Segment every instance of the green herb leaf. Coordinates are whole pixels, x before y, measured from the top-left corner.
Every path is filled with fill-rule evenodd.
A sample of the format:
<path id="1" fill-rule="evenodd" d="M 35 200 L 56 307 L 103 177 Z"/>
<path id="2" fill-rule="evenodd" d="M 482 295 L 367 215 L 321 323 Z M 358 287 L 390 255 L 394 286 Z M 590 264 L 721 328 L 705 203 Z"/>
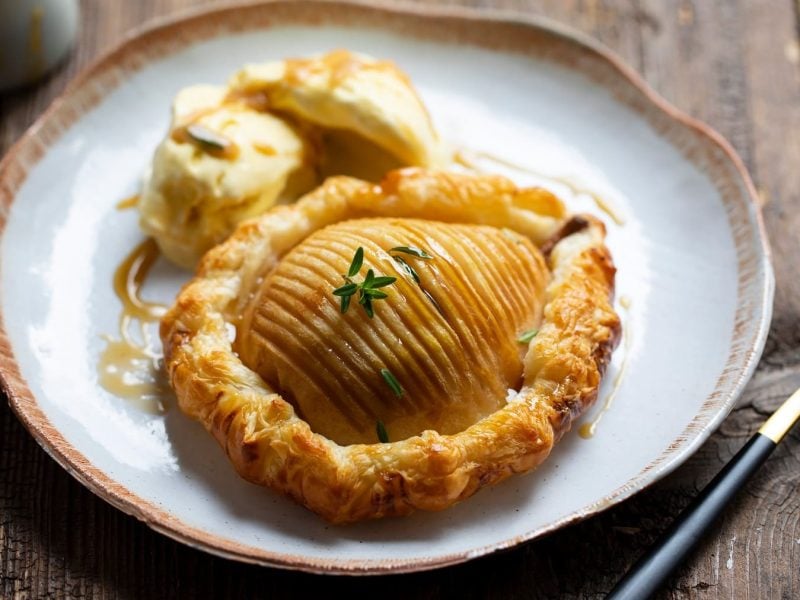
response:
<path id="1" fill-rule="evenodd" d="M 422 292 L 434 306 L 438 313 L 444 317 L 444 313 L 441 307 L 432 295 L 422 286 L 420 278 L 418 274 L 404 258 L 400 256 L 392 256 L 403 271 L 408 275 L 419 285 Z M 389 252 L 401 252 L 422 259 L 429 260 L 434 257 L 425 251 L 419 248 L 411 246 L 401 246 L 392 248 Z"/>
<path id="2" fill-rule="evenodd" d="M 411 255 L 422 259 L 429 260 L 434 257 L 430 255 L 422 249 L 410 246 L 401 246 L 399 247 L 395 247 L 390 250 L 392 252 L 399 252 Z"/>
<path id="3" fill-rule="evenodd" d="M 384 299 L 388 297 L 388 294 L 379 290 L 369 288 L 363 290 L 363 293 L 373 299 Z"/>
<path id="4" fill-rule="evenodd" d="M 363 247 L 359 247 L 356 251 L 348 271 L 348 277 L 353 277 L 358 273 L 361 268 L 363 263 L 364 253 Z"/>
<path id="5" fill-rule="evenodd" d="M 381 443 L 389 443 L 389 438 L 385 426 L 381 420 L 377 420 L 376 425 L 376 433 L 378 438 Z"/>
<path id="6" fill-rule="evenodd" d="M 336 296 L 350 296 L 354 294 L 358 289 L 358 285 L 354 283 L 348 283 L 334 290 L 333 293 Z"/>
<path id="7" fill-rule="evenodd" d="M 537 329 L 533 329 L 524 333 L 518 337 L 517 341 L 522 344 L 527 344 L 538 334 L 539 330 Z"/>
<path id="8" fill-rule="evenodd" d="M 396 281 L 396 277 L 386 276 L 380 276 L 378 277 L 374 277 L 364 282 L 365 287 L 370 289 L 374 289 L 384 287 L 393 283 Z"/>
<path id="9" fill-rule="evenodd" d="M 401 397 L 405 391 L 403 389 L 393 374 L 388 369 L 382 368 L 380 372 L 383 378 L 397 397 Z"/>
<path id="10" fill-rule="evenodd" d="M 340 309 L 342 314 L 346 313 L 353 297 L 357 292 L 359 296 L 358 301 L 362 306 L 369 318 L 374 318 L 372 300 L 378 300 L 388 298 L 388 294 L 377 289 L 390 285 L 396 281 L 396 277 L 384 276 L 376 277 L 373 269 L 369 268 L 363 282 L 357 283 L 351 279 L 356 276 L 363 265 L 364 257 L 364 247 L 359 247 L 355 253 L 347 275 L 342 275 L 345 284 L 333 290 L 333 295 L 340 298 Z"/>
<path id="11" fill-rule="evenodd" d="M 403 271 L 407 274 L 412 277 L 414 281 L 418 284 L 420 284 L 420 279 L 416 271 L 409 265 L 407 261 L 400 256 L 393 256 L 392 258 L 398 263 Z"/>
<path id="12" fill-rule="evenodd" d="M 370 297 L 366 295 L 362 295 L 360 302 L 362 305 L 364 310 L 369 318 L 372 319 L 374 316 L 374 311 L 372 306 L 372 302 Z"/>

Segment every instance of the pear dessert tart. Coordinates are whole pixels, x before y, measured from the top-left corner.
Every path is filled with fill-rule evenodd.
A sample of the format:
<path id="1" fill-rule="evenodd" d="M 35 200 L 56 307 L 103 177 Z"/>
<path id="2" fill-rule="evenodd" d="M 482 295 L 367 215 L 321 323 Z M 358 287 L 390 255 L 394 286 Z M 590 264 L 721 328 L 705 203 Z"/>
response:
<path id="1" fill-rule="evenodd" d="M 243 478 L 283 493 L 334 523 L 445 508 L 510 475 L 536 468 L 575 419 L 595 400 L 602 375 L 619 338 L 620 322 L 611 305 L 615 270 L 604 240 L 604 225 L 592 217 L 567 215 L 559 199 L 543 189 L 518 189 L 506 178 L 408 168 L 389 172 L 378 185 L 347 177 L 334 177 L 293 205 L 279 206 L 239 226 L 228 240 L 208 252 L 160 325 L 167 369 L 182 410 L 205 425 L 220 443 Z"/>

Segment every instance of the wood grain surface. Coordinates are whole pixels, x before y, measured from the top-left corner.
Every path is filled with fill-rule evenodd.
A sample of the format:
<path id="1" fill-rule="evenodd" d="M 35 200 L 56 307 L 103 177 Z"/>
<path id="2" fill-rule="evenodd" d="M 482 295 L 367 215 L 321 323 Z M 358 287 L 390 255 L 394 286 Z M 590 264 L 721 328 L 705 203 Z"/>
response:
<path id="1" fill-rule="evenodd" d="M 800 83 L 799 4 L 791 0 L 462 0 L 459 4 L 545 15 L 592 35 L 616 51 L 672 103 L 722 132 L 741 154 L 759 189 L 774 253 L 777 289 L 771 333 L 759 369 L 733 413 L 696 455 L 658 485 L 602 515 L 506 553 L 434 572 L 378 578 L 320 577 L 251 566 L 220 559 L 169 540 L 91 494 L 51 460 L 17 421 L 5 402 L 0 402 L 0 598 L 76 598 L 311 597 L 322 584 L 326 595 L 371 598 L 601 598 L 641 552 L 756 430 L 763 419 L 800 384 Z M 697 550 L 660 593 L 659 598 L 800 598 L 800 427 L 781 446 L 740 495 Z M 83 0 L 81 37 L 67 64 L 40 85 L 0 97 L 0 154 L 4 153 L 80 69 L 127 32 L 148 20 L 212 1 L 170 0 Z"/>

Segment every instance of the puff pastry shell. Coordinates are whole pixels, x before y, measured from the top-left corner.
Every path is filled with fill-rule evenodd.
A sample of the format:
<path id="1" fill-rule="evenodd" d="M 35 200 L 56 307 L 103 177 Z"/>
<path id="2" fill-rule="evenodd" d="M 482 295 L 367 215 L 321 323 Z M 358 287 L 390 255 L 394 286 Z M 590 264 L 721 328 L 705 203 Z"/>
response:
<path id="1" fill-rule="evenodd" d="M 167 370 L 183 411 L 203 423 L 223 447 L 242 478 L 281 492 L 334 523 L 410 513 L 415 509 L 440 510 L 472 495 L 480 488 L 539 465 L 578 415 L 595 400 L 600 380 L 619 337 L 620 322 L 611 305 L 615 269 L 604 243 L 604 225 L 591 217 L 567 219 L 560 201 L 542 189 L 519 189 L 502 177 L 461 175 L 417 169 L 390 172 L 379 186 L 346 177 L 333 178 L 293 205 L 277 207 L 258 218 L 242 224 L 228 240 L 210 251 L 201 262 L 196 276 L 184 289 L 160 325 Z M 340 445 L 313 431 L 281 394 L 242 362 L 232 348 L 233 331 L 254 290 L 287 253 L 314 232 L 335 222 L 374 217 L 410 218 L 508 228 L 542 248 L 549 272 L 539 330 L 524 354 L 521 387 L 503 406 L 459 432 L 447 435 L 431 430 L 391 443 Z"/>

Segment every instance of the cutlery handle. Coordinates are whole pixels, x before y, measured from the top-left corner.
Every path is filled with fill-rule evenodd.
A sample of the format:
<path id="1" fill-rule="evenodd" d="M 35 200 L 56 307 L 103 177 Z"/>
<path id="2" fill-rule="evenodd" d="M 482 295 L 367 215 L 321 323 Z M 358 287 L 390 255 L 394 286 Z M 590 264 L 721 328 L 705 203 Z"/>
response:
<path id="1" fill-rule="evenodd" d="M 778 408 L 759 430 L 682 513 L 660 539 L 628 572 L 606 598 L 615 600 L 647 598 L 656 592 L 670 574 L 694 547 L 736 493 L 769 456 L 777 445 L 800 418 L 800 390 L 797 390 Z"/>
<path id="2" fill-rule="evenodd" d="M 744 483 L 770 455 L 777 445 L 775 441 L 758 432 L 747 443 L 676 520 L 661 538 L 631 569 L 610 593 L 606 599 L 621 600 L 648 598 L 657 591 L 670 574 L 684 559 L 700 540 L 705 532 Z"/>

